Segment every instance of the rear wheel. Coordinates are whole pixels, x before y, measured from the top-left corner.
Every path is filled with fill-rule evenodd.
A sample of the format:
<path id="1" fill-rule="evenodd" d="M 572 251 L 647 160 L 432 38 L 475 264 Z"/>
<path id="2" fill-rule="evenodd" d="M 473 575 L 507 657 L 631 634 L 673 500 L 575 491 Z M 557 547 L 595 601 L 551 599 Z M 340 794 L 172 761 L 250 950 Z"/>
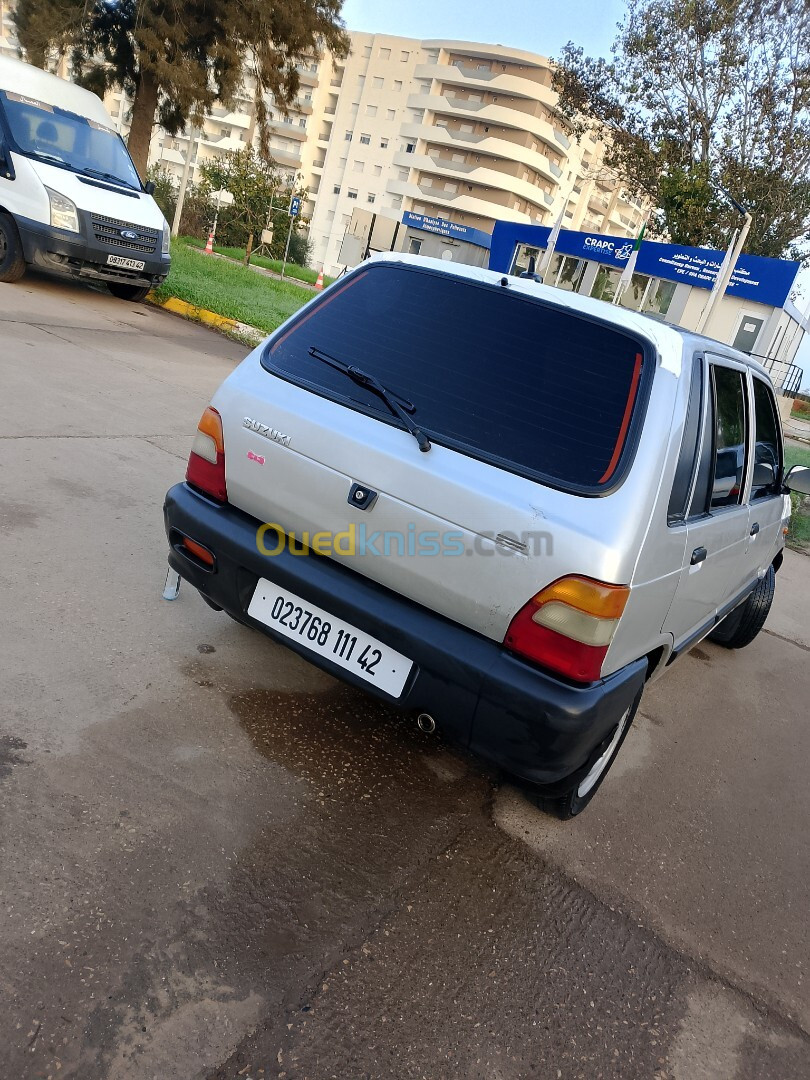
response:
<path id="1" fill-rule="evenodd" d="M 574 787 L 562 796 L 539 798 L 538 803 L 542 809 L 566 820 L 576 816 L 584 810 L 595 795 L 617 756 L 627 735 L 638 707 L 641 697 L 641 693 L 621 717 L 616 726 L 603 741 L 585 776 L 580 779 Z"/>
<path id="2" fill-rule="evenodd" d="M 708 636 L 710 641 L 731 649 L 743 648 L 752 642 L 763 627 L 769 613 L 775 589 L 775 571 L 772 564 L 747 599 L 726 616 Z"/>
<path id="3" fill-rule="evenodd" d="M 26 267 L 23 251 L 18 229 L 13 219 L 7 213 L 0 213 L 0 282 L 12 283 L 18 280 L 24 274 Z"/>
<path id="4" fill-rule="evenodd" d="M 139 302 L 145 299 L 151 289 L 148 287 L 140 287 L 119 283 L 108 283 L 109 290 L 115 297 L 132 302 Z"/>

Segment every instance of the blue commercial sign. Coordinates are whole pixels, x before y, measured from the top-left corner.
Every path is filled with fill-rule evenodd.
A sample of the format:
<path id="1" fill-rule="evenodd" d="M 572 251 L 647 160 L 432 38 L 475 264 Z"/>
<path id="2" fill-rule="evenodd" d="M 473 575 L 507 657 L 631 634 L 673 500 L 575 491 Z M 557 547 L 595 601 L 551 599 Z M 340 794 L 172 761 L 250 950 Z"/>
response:
<path id="1" fill-rule="evenodd" d="M 300 206 L 301 200 L 299 196 L 295 196 L 291 198 L 288 216 L 293 217 L 298 216 L 300 212 Z"/>
<path id="2" fill-rule="evenodd" d="M 640 248 L 636 265 L 636 273 L 710 289 L 720 268 L 725 252 L 717 250 L 682 246 L 645 240 Z M 781 309 L 787 299 L 800 265 L 793 261 L 743 254 L 738 259 L 727 290 L 728 294 Z M 623 268 L 632 250 L 633 240 L 613 236 L 564 230 L 559 235 L 555 250 L 560 253 L 599 262 L 619 269 Z M 540 248 L 546 247 L 551 230 L 547 227 L 497 222 L 493 231 L 489 268 L 506 273 L 510 270 L 517 244 L 523 243 Z"/>
<path id="3" fill-rule="evenodd" d="M 442 218 L 430 217 L 409 212 L 404 212 L 401 222 L 407 227 L 424 230 L 439 235 L 467 242 L 483 248 L 490 249 L 492 238 L 489 234 L 477 229 L 453 223 Z"/>

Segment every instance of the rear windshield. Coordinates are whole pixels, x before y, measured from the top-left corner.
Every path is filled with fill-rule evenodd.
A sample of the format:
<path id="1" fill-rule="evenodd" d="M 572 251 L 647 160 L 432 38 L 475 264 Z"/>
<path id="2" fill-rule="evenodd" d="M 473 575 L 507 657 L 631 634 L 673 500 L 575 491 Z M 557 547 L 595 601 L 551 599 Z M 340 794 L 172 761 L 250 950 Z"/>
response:
<path id="1" fill-rule="evenodd" d="M 403 426 L 379 397 L 310 354 L 311 347 L 360 368 L 415 406 L 413 421 L 435 442 L 567 489 L 597 492 L 615 484 L 621 471 L 623 450 L 638 420 L 644 349 L 639 341 L 616 329 L 520 295 L 498 285 L 480 284 L 419 268 L 378 263 L 332 288 L 307 308 L 265 351 L 262 362 L 268 370 L 394 425 Z"/>

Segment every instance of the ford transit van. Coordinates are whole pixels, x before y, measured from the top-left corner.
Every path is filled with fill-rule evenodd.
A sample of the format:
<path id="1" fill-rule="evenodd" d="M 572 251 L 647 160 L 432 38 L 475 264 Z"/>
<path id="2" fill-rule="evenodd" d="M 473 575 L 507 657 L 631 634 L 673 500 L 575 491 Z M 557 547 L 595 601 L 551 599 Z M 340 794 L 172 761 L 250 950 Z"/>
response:
<path id="1" fill-rule="evenodd" d="M 169 228 L 147 185 L 143 186 L 125 145 L 99 98 L 88 90 L 17 60 L 0 56 L 0 282 L 16 282 L 30 265 L 105 284 L 116 297 L 132 301 L 139 300 L 166 278 L 170 267 Z"/>

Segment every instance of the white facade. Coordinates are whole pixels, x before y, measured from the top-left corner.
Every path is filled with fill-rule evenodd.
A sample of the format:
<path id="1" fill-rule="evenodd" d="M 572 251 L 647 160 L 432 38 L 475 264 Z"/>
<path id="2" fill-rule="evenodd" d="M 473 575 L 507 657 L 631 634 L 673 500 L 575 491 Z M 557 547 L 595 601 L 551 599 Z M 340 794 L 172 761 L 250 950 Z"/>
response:
<path id="1" fill-rule="evenodd" d="M 13 4 L 6 0 L 0 0 L 0 55 L 17 58 L 19 54 L 15 27 L 12 16 Z"/>

